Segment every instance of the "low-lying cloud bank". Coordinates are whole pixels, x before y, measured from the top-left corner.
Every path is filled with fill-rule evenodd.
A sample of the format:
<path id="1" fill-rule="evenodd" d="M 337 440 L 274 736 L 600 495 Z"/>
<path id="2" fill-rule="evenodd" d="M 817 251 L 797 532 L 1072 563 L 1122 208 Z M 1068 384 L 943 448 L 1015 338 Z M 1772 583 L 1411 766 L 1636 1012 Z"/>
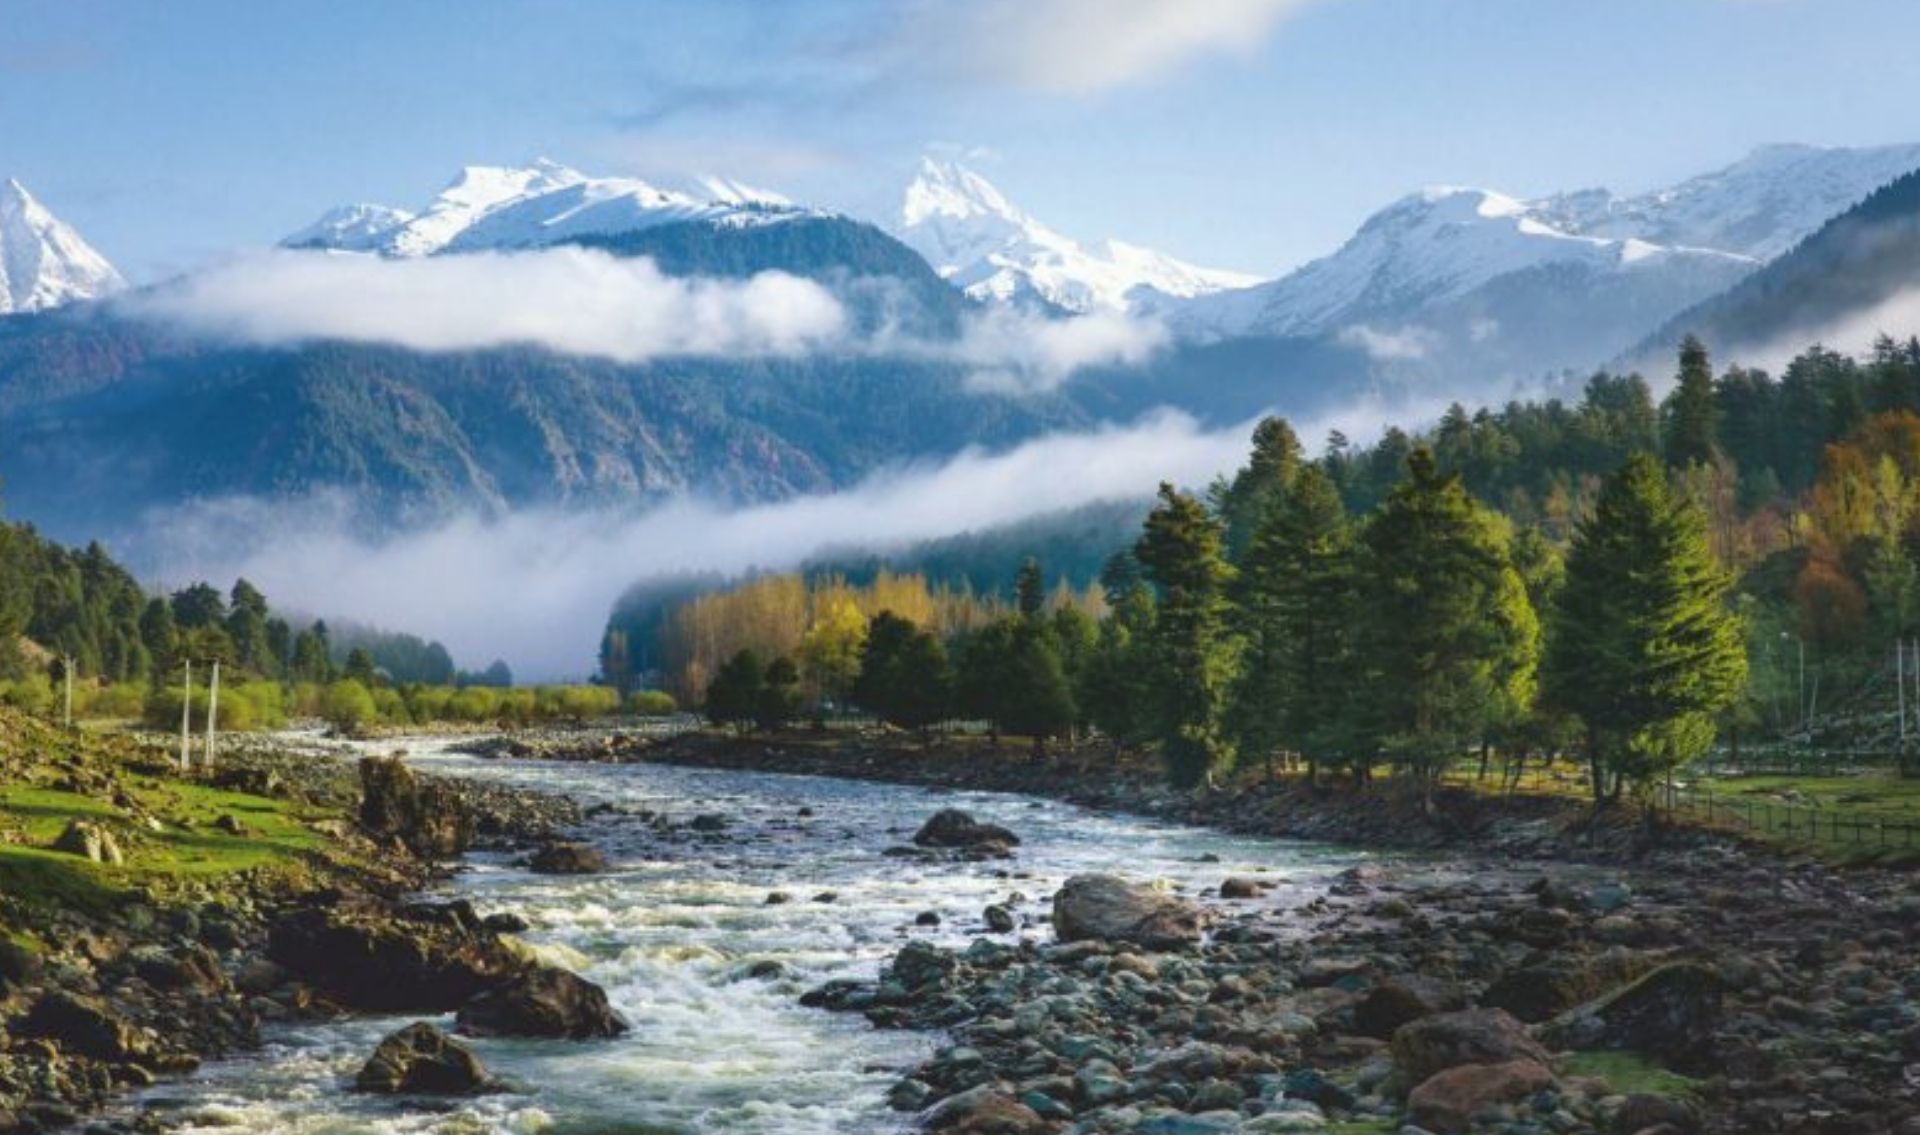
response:
<path id="1" fill-rule="evenodd" d="M 648 258 L 617 257 L 596 249 L 556 248 L 404 259 L 314 251 L 276 250 L 248 255 L 115 301 L 121 311 L 223 339 L 265 346 L 324 340 L 387 344 L 422 351 L 472 350 L 525 345 L 631 363 L 686 356 L 730 358 L 851 354 L 945 362 L 968 367 L 975 390 L 1020 395 L 1051 389 L 1084 367 L 1141 364 L 1168 341 L 1163 326 L 1113 313 L 1062 318 L 1004 311 L 969 314 L 959 336 L 950 340 L 912 338 L 891 330 L 862 333 L 839 296 L 812 279 L 770 270 L 742 279 L 668 276 Z"/>
<path id="2" fill-rule="evenodd" d="M 426 531 L 375 542 L 352 535 L 345 501 L 320 496 L 293 505 L 244 499 L 198 504 L 152 517 L 146 536 L 164 580 L 249 578 L 285 608 L 329 612 L 440 639 L 465 666 L 503 656 L 528 679 L 585 675 L 610 606 L 627 587 L 642 579 L 683 572 L 791 568 L 826 547 L 895 545 L 985 528 L 1096 501 L 1149 495 L 1162 479 L 1196 487 L 1245 460 L 1251 423 L 1207 431 L 1182 414 L 1163 413 L 1129 426 L 1050 436 L 998 453 L 971 449 L 943 463 L 899 468 L 841 492 L 735 509 L 681 499 L 638 515 L 530 509 L 493 521 L 469 516 Z M 1333 417 L 1299 424 L 1302 437 L 1317 438 L 1336 428 L 1358 441 L 1377 436 L 1387 416 L 1380 405 L 1362 404 Z"/>
<path id="3" fill-rule="evenodd" d="M 1897 291 L 1869 307 L 1811 330 L 1794 331 L 1759 345 L 1737 345 L 1724 352 L 1729 360 L 1780 374 L 1794 358 L 1816 343 L 1837 352 L 1863 358 L 1870 356 L 1875 341 L 1884 335 L 1901 342 L 1920 333 L 1920 287 L 1909 287 Z"/>

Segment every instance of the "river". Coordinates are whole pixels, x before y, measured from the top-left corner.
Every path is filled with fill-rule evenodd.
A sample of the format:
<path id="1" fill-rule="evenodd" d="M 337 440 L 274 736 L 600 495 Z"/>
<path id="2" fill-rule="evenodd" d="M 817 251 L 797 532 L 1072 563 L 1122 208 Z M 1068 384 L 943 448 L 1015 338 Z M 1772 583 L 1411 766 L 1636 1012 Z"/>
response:
<path id="1" fill-rule="evenodd" d="M 470 1047 L 518 1092 L 431 1104 L 361 1096 L 346 1090 L 353 1074 L 385 1034 L 414 1018 L 378 1018 L 272 1028 L 264 1053 L 208 1065 L 196 1075 L 149 1091 L 146 1106 L 180 1111 L 188 1135 L 404 1135 L 408 1133 L 606 1135 L 732 1132 L 772 1135 L 859 1135 L 906 1130 L 909 1119 L 887 1110 L 886 1089 L 940 1038 L 872 1029 L 862 1017 L 802 1008 L 798 996 L 828 978 L 872 976 L 909 936 L 961 947 L 984 930 L 982 909 L 1020 893 L 1016 913 L 1037 920 L 1055 886 L 1072 874 L 1100 869 L 1194 893 L 1232 874 L 1258 874 L 1279 885 L 1268 902 L 1305 903 L 1362 853 L 1297 842 L 1251 839 L 1000 793 L 951 793 L 869 782 L 654 766 L 485 761 L 447 752 L 447 742 L 424 740 L 406 746 L 419 767 L 569 794 L 597 810 L 579 834 L 607 854 L 612 871 L 578 878 L 534 875 L 500 855 L 476 854 L 443 894 L 470 899 L 482 913 L 513 911 L 531 924 L 522 937 L 545 955 L 603 985 L 634 1029 L 621 1039 L 594 1042 L 474 1040 Z M 882 855 L 945 805 L 1016 830 L 1024 842 L 1011 862 L 925 864 Z M 726 816 L 724 835 L 691 833 L 686 823 L 700 813 Z M 775 978 L 749 976 L 757 962 L 781 966 Z M 1050 941 L 1046 925 L 1029 925 L 1020 933 Z M 937 928 L 914 925 L 929 910 L 942 919 Z"/>

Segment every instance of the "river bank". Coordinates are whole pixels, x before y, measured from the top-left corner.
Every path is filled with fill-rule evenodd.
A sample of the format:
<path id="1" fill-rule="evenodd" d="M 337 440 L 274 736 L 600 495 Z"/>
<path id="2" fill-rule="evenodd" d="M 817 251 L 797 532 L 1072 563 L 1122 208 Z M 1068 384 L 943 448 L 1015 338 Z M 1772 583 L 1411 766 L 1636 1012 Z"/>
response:
<path id="1" fill-rule="evenodd" d="M 465 971 L 473 994 L 530 968 L 496 931 L 457 909 L 418 904 L 411 897 L 446 878 L 446 861 L 474 845 L 525 846 L 578 817 L 563 801 L 491 787 L 401 777 L 369 793 L 364 768 L 290 752 L 274 741 L 232 738 L 213 772 L 178 773 L 173 748 L 131 737 L 62 730 L 8 710 L 0 713 L 0 1133 L 28 1133 L 63 1129 L 163 1080 L 190 1074 L 205 1061 L 256 1050 L 273 1023 L 367 1010 L 389 996 L 385 985 L 418 980 L 383 945 L 446 975 Z M 363 794 L 384 798 L 384 820 L 362 805 Z M 133 1122 L 129 1116 L 94 1127 L 109 1131 Z"/>
<path id="2" fill-rule="evenodd" d="M 1215 931 L 1174 951 L 1140 949 L 1119 941 L 1056 943 L 1042 919 L 963 948 L 902 951 L 879 981 L 816 991 L 814 1003 L 863 1014 L 881 1027 L 945 1028 L 958 1043 L 901 1079 L 894 1098 L 938 1131 L 1302 1131 L 1330 1123 L 1351 1131 L 1393 1131 L 1419 1120 L 1436 1130 L 1573 1131 L 1850 1132 L 1920 1132 L 1920 973 L 1909 945 L 1920 928 L 1920 890 L 1909 872 L 1835 872 L 1816 863 L 1746 850 L 1710 834 L 1679 833 L 1648 847 L 1633 827 L 1574 840 L 1561 813 L 1528 805 L 1416 823 L 1389 801 L 1257 792 L 1250 799 L 1177 797 L 1152 783 L 1148 768 L 1091 771 L 961 747 L 928 749 L 889 740 L 752 739 L 699 734 L 662 741 L 596 736 L 576 746 L 561 736 L 507 741 L 520 757 L 658 762 L 1029 793 L 1238 831 L 1443 850 L 1457 869 L 1438 881 L 1392 867 L 1355 872 L 1306 907 L 1263 903 L 1258 885 L 1223 880 L 1194 909 Z"/>

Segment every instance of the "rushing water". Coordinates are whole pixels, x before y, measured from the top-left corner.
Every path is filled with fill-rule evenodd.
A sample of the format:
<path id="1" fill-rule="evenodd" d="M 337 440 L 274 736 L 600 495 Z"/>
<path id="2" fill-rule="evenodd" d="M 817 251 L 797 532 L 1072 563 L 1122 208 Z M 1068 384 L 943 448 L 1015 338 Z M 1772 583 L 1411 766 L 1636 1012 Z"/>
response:
<path id="1" fill-rule="evenodd" d="M 1017 913 L 1036 918 L 1056 885 L 1077 871 L 1106 870 L 1195 892 L 1231 873 L 1260 873 L 1280 884 L 1270 902 L 1303 902 L 1357 856 L 1305 843 L 1248 839 L 1009 795 L 956 793 L 833 779 L 644 766 L 479 761 L 446 753 L 441 742 L 414 743 L 413 760 L 439 770 L 572 794 L 584 803 L 612 805 L 588 820 L 581 834 L 606 852 L 614 870 L 586 877 L 534 876 L 504 857 L 476 856 L 448 891 L 468 898 L 484 913 L 512 910 L 532 925 L 522 937 L 549 957 L 602 984 L 634 1029 L 607 1042 L 475 1040 L 470 1043 L 493 1072 L 522 1091 L 431 1104 L 356 1096 L 346 1085 L 382 1036 L 412 1018 L 366 1019 L 275 1029 L 263 1055 L 209 1065 L 193 1078 L 150 1092 L 145 1105 L 184 1111 L 188 1131 L 298 1135 L 509 1132 L 596 1135 L 732 1132 L 795 1135 L 892 1132 L 905 1126 L 883 1100 L 897 1074 L 931 1051 L 938 1038 L 872 1029 L 861 1017 L 801 1008 L 798 995 L 829 977 L 870 976 L 912 935 L 960 946 L 980 932 L 982 908 L 1021 892 Z M 937 808 L 952 805 L 1014 829 L 1025 841 L 1012 862 L 927 864 L 883 856 Z M 722 839 L 694 838 L 683 825 L 700 813 L 720 813 L 732 821 Z M 751 977 L 748 969 L 766 960 L 781 963 L 781 977 Z M 677 829 L 663 833 L 645 813 L 669 816 Z M 941 916 L 937 929 L 913 925 L 925 910 Z M 1045 939 L 1043 925 L 1021 932 Z M 769 905 L 774 890 L 792 899 Z"/>

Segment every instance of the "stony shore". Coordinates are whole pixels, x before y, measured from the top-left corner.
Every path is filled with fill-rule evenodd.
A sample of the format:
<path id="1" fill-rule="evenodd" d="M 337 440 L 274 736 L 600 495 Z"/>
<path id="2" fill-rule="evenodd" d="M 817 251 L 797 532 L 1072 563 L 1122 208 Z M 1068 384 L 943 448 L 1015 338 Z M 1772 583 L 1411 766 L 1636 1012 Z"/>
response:
<path id="1" fill-rule="evenodd" d="M 875 983 L 839 983 L 808 995 L 820 1007 L 864 1014 L 879 1027 L 945 1030 L 953 1043 L 895 1087 L 893 1102 L 932 1129 L 961 1135 L 1119 1132 L 1194 1135 L 1296 1131 L 1644 1135 L 1920 1132 L 1920 874 L 1879 870 L 1841 872 L 1697 833 L 1667 833 L 1652 843 L 1636 825 L 1586 831 L 1563 808 L 1443 800 L 1438 820 L 1385 798 L 1273 788 L 1198 796 L 1169 794 L 1141 767 L 1099 769 L 886 739 L 740 738 L 698 733 L 663 742 L 602 732 L 481 742 L 482 750 L 522 757 L 667 762 L 1035 793 L 1249 833 L 1429 850 L 1428 857 L 1353 872 L 1304 909 L 1270 903 L 1258 879 L 1225 879 L 1173 919 L 1192 933 L 1141 935 L 1138 927 L 1164 923 L 1163 896 L 1114 883 L 1104 932 L 1068 931 L 1090 921 L 1066 893 L 1027 909 L 984 910 L 977 940 L 962 952 L 910 943 Z"/>
<path id="2" fill-rule="evenodd" d="M 353 764 L 290 753 L 273 741 L 235 739 L 213 773 L 177 774 L 169 746 L 61 731 L 8 711 L 0 713 L 0 1021 L 0 1135 L 58 1130 L 104 1111 L 88 1131 L 152 1130 L 169 1118 L 114 1108 L 129 1092 L 213 1058 L 254 1049 L 269 1022 L 363 1011 L 458 1012 L 465 1032 L 603 1036 L 622 1028 L 596 988 L 570 974 L 540 965 L 512 940 L 512 920 L 480 919 L 466 903 L 423 904 L 410 898 L 445 877 L 445 863 L 471 846 L 532 847 L 579 819 L 567 801 L 415 776 L 401 762 L 376 759 Z M 363 1073 L 366 1090 L 473 1091 L 486 1086 L 482 1069 L 470 1083 L 447 1076 L 471 1061 L 455 1040 L 436 1036 L 399 1038 L 381 1051 L 391 1082 Z M 67 825 L 52 842 L 34 828 L 51 820 Z"/>

